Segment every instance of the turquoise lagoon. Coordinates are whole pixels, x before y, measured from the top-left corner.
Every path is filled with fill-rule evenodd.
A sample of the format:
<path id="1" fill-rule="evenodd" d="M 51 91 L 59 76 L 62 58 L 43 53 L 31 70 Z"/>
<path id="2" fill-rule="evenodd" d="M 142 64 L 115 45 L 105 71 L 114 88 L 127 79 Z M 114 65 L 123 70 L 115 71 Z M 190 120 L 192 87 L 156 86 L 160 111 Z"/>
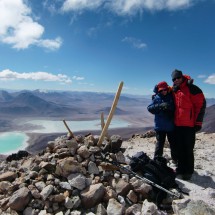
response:
<path id="1" fill-rule="evenodd" d="M 16 131 L 18 132 L 8 132 L 0 133 L 0 154 L 9 154 L 17 152 L 19 150 L 24 150 L 27 146 L 28 136 L 24 133 L 26 132 L 22 132 Z M 29 121 L 25 121 L 23 124 L 27 123 L 29 124 L 36 125 L 41 128 L 37 129 L 27 130 L 26 133 L 66 133 L 68 132 L 62 121 L 40 120 L 33 120 Z M 95 130 L 99 130 L 101 129 L 100 120 L 93 120 L 89 121 L 68 121 L 67 123 L 69 127 L 73 132 L 78 131 L 91 130 L 91 131 Z M 127 121 L 121 120 L 112 120 L 111 124 L 110 124 L 109 128 L 116 128 L 127 127 L 130 125 Z"/>
<path id="2" fill-rule="evenodd" d="M 19 150 L 24 149 L 27 145 L 28 136 L 24 133 L 16 132 L 8 132 L 4 133 L 0 133 L 0 154 L 10 154 Z"/>

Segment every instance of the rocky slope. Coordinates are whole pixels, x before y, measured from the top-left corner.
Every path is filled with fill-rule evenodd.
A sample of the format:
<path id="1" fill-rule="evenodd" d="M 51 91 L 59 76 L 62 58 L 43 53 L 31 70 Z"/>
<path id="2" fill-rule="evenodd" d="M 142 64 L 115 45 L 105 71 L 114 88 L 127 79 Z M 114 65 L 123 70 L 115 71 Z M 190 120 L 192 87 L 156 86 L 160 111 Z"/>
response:
<path id="1" fill-rule="evenodd" d="M 139 151 L 143 151 L 152 157 L 155 139 L 149 135 L 135 135 L 127 141 L 123 141 L 121 137 L 117 135 L 113 135 L 109 140 L 105 140 L 100 148 L 97 146 L 98 136 L 92 135 L 83 136 L 79 135 L 72 139 L 68 140 L 67 136 L 62 136 L 48 142 L 46 149 L 38 154 L 24 157 L 19 160 L 15 157 L 10 156 L 10 158 L 0 163 L 0 213 L 5 214 L 44 215 L 42 214 L 73 215 L 91 215 L 134 214 L 138 215 L 153 214 L 204 214 L 215 214 L 215 178 L 214 173 L 215 149 L 215 145 L 213 141 L 215 134 L 210 134 L 198 133 L 195 150 L 196 162 L 195 169 L 195 173 L 190 181 L 183 181 L 177 178 L 177 182 L 183 191 L 189 192 L 189 196 L 183 194 L 181 199 L 175 199 L 169 194 L 164 202 L 173 206 L 167 210 L 162 209 L 158 209 L 157 205 L 149 201 L 149 192 L 152 188 L 150 185 L 109 163 L 104 161 L 103 153 L 111 152 L 107 158 L 111 160 L 116 160 L 121 164 L 126 165 L 127 161 L 126 155 L 132 155 Z M 165 148 L 165 157 L 169 158 L 169 149 L 167 144 Z M 168 164 L 172 165 L 170 159 Z"/>

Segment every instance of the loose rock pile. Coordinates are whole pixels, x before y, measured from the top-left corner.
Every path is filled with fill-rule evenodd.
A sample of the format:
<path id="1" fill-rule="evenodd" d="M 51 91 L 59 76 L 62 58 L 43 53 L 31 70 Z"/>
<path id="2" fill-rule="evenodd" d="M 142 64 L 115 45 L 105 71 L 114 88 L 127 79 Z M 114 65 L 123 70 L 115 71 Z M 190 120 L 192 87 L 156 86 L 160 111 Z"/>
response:
<path id="1" fill-rule="evenodd" d="M 111 136 L 109 140 L 104 140 L 102 147 L 97 147 L 98 137 L 90 134 L 84 137 L 80 136 L 69 140 L 66 136 L 59 137 L 54 141 L 48 142 L 47 147 L 44 151 L 36 155 L 30 155 L 19 160 L 3 161 L 0 165 L 0 214 L 4 215 L 8 214 L 13 215 L 19 214 L 28 215 L 94 215 L 116 215 L 167 214 L 166 212 L 158 210 L 157 206 L 153 203 L 148 201 L 148 194 L 152 187 L 140 180 L 132 176 L 120 169 L 110 163 L 105 162 L 102 155 L 109 152 L 109 158 L 126 165 L 126 158 L 123 154 L 122 143 L 122 138 L 117 135 Z"/>
<path id="2" fill-rule="evenodd" d="M 115 166 L 104 161 L 101 153 L 111 152 L 110 156 L 119 162 L 125 164 L 126 160 L 121 150 L 122 138 L 117 135 L 112 136 L 109 141 L 104 141 L 102 147 L 97 146 L 98 136 L 89 135 L 85 137 L 79 136 L 70 140 L 65 136 L 60 137 L 53 141 L 48 142 L 47 147 L 44 151 L 37 155 L 33 155 L 24 157 L 20 160 L 10 160 L 2 162 L 0 166 L 0 198 L 1 214 L 22 214 L 26 215 L 59 214 L 77 214 L 134 214 L 146 210 L 158 210 L 155 204 L 145 201 L 147 194 L 152 187 L 120 170 Z"/>

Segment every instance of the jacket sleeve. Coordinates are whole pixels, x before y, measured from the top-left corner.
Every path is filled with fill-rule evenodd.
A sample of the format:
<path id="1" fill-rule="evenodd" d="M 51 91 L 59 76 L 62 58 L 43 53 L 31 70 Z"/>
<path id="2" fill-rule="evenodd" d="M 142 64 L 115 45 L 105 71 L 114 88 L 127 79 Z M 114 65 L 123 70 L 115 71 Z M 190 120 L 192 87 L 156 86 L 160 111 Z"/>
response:
<path id="1" fill-rule="evenodd" d="M 195 125 L 202 126 L 203 119 L 205 114 L 206 105 L 206 101 L 203 93 L 201 89 L 195 85 L 191 85 L 190 88 L 191 98 L 193 105 L 194 109 L 194 113 Z"/>
<path id="2" fill-rule="evenodd" d="M 160 107 L 158 103 L 157 102 L 157 101 L 155 97 L 152 102 L 147 108 L 150 113 L 155 114 L 156 114 L 160 112 Z"/>
<path id="3" fill-rule="evenodd" d="M 169 95 L 168 104 L 170 105 L 168 107 L 168 111 L 174 112 L 175 111 L 175 107 L 173 95 L 171 92 Z"/>

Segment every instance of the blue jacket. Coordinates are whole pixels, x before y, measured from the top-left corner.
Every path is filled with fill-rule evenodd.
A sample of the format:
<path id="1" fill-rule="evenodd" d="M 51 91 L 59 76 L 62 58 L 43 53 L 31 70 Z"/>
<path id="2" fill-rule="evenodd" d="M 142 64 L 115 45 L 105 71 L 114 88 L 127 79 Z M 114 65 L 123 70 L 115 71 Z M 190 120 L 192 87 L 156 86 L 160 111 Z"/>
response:
<path id="1" fill-rule="evenodd" d="M 173 131 L 174 129 L 174 110 L 175 108 L 174 103 L 173 96 L 171 92 L 170 92 L 166 95 L 165 96 L 160 93 L 156 94 L 154 97 L 152 102 L 147 108 L 149 112 L 155 115 L 154 121 L 155 123 L 155 130 L 158 131 L 167 131 L 165 132 Z M 167 103 L 168 105 L 166 109 L 163 109 L 161 104 L 163 103 Z"/>

